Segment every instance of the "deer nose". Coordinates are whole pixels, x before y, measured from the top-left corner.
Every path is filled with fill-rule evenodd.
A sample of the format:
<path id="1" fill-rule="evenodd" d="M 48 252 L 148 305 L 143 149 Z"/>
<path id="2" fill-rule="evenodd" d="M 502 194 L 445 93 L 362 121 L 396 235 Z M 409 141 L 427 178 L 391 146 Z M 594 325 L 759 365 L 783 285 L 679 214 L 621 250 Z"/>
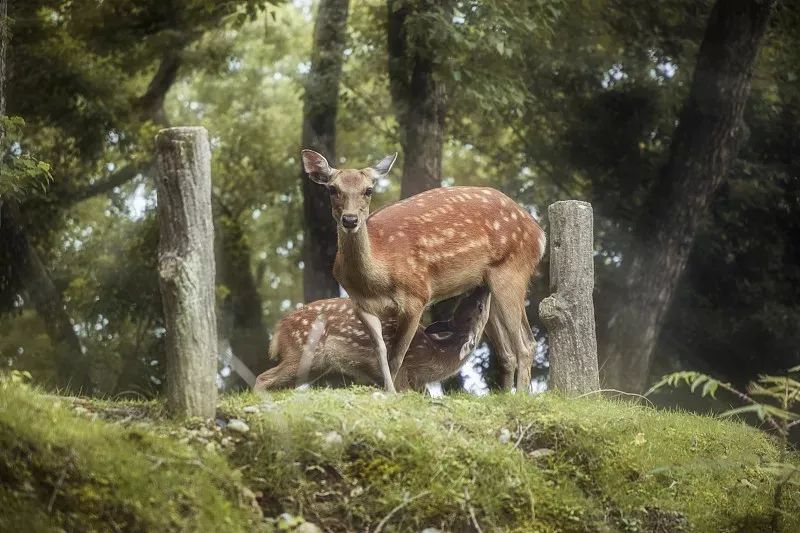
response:
<path id="1" fill-rule="evenodd" d="M 358 223 L 358 215 L 342 215 L 341 221 L 344 228 L 352 229 L 356 227 Z"/>

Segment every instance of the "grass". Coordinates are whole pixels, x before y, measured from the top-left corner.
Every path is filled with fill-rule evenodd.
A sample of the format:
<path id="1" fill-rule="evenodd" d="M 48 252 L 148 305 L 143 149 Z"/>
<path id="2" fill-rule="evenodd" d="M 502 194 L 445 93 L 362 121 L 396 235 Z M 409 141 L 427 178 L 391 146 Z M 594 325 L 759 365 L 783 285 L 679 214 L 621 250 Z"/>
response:
<path id="1" fill-rule="evenodd" d="M 778 448 L 768 436 L 744 424 L 684 413 L 662 411 L 597 397 L 570 399 L 553 394 L 530 396 L 500 394 L 477 398 L 460 394 L 437 400 L 413 393 L 390 398 L 371 389 L 294 391 L 264 396 L 245 394 L 224 397 L 218 411 L 220 419 L 242 418 L 251 428 L 245 435 L 211 429 L 197 422 L 174 424 L 163 419 L 159 403 L 83 401 L 55 400 L 22 386 L 5 384 L 0 399 L 0 503 L 6 511 L 0 517 L 0 531 L 22 524 L 41 524 L 41 529 L 107 529 L 110 516 L 127 530 L 227 530 L 286 527 L 294 521 L 284 513 L 307 519 L 330 531 L 418 531 L 427 527 L 458 531 L 769 531 L 775 510 L 772 501 L 776 481 L 766 466 L 778 458 Z M 786 531 L 800 531 L 800 491 L 788 485 L 781 503 L 781 527 Z M 247 495 L 254 494 L 267 520 L 261 520 L 249 505 Z"/>

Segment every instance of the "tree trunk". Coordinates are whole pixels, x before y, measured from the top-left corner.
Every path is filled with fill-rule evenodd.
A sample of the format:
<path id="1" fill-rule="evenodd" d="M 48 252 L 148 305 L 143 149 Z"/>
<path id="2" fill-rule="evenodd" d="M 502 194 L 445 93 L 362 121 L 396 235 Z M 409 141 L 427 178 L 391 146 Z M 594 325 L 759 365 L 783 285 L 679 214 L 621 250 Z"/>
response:
<path id="1" fill-rule="evenodd" d="M 303 148 L 311 148 L 319 152 L 335 165 L 336 137 L 336 123 L 340 78 L 343 65 L 349 0 L 320 0 L 315 27 L 311 66 L 305 90 L 303 126 L 301 143 Z M 337 247 L 336 225 L 332 217 L 329 195 L 325 188 L 311 182 L 305 174 L 301 166 L 301 180 L 304 202 L 304 229 L 303 260 L 304 298 L 306 302 L 339 296 L 339 286 L 332 273 Z"/>
<path id="2" fill-rule="evenodd" d="M 604 383 L 614 388 L 640 392 L 647 386 L 655 346 L 673 295 L 686 263 L 698 226 L 705 215 L 710 201 L 736 155 L 743 112 L 749 91 L 753 67 L 765 33 L 774 2 L 770 0 L 718 0 L 712 10 L 698 55 L 693 80 L 674 135 L 669 158 L 649 199 L 649 207 L 637 226 L 640 239 L 640 249 L 631 254 L 624 292 L 620 294 L 615 313 L 609 323 L 608 340 L 604 347 Z"/>
<path id="3" fill-rule="evenodd" d="M 414 4 L 396 0 L 388 0 L 388 36 L 389 70 L 391 94 L 401 132 L 401 143 L 403 151 L 403 173 L 401 185 L 401 197 L 406 197 L 440 186 L 442 177 L 442 157 L 446 110 L 446 95 L 444 85 L 434 76 L 437 61 L 436 48 L 426 39 L 420 38 L 412 42 L 407 26 L 410 18 L 438 10 L 451 11 L 452 1 L 436 2 L 424 0 Z"/>
<path id="4" fill-rule="evenodd" d="M 541 320 L 548 330 L 550 369 L 550 388 L 570 393 L 585 393 L 599 389 L 599 380 L 593 298 L 594 277 L 593 234 L 593 220 L 591 204 L 572 200 L 553 203 L 548 209 L 548 218 L 550 226 L 550 278 L 551 294 L 540 303 L 539 312 Z"/>
<path id="5" fill-rule="evenodd" d="M 253 272 L 251 264 L 251 252 L 239 221 L 231 216 L 222 214 L 217 217 L 218 273 L 219 280 L 229 291 L 223 303 L 221 311 L 225 317 L 225 332 L 229 340 L 232 352 L 249 371 L 257 375 L 267 369 L 267 355 L 269 339 L 263 320 L 262 301 Z M 247 379 L 237 371 L 244 381 Z"/>
<path id="6" fill-rule="evenodd" d="M 38 254 L 30 242 L 20 222 L 16 207 L 8 203 L 0 213 L 0 256 L 3 260 L 3 272 L 0 272 L 0 280 L 6 287 L 0 287 L 0 291 L 8 293 L 3 296 L 13 298 L 19 288 L 25 287 L 25 293 L 39 316 L 51 341 L 56 357 L 57 385 L 71 391 L 87 393 L 91 393 L 91 382 L 88 365 L 81 342 L 75 331 L 61 294 L 52 281 Z"/>
<path id="7" fill-rule="evenodd" d="M 6 102 L 6 95 L 5 84 L 7 75 L 6 72 L 6 56 L 9 39 L 9 25 L 7 11 L 7 0 L 0 0 L 0 117 L 5 116 Z M 4 135 L 4 129 L 0 126 L 0 142 Z"/>
<path id="8" fill-rule="evenodd" d="M 158 162 L 157 187 L 157 212 L 160 232 L 159 253 L 159 283 L 163 301 L 166 331 L 166 392 L 168 409 L 175 416 L 196 416 L 213 419 L 216 409 L 217 338 L 215 304 L 215 278 L 214 245 L 211 200 L 210 149 L 206 130 L 202 128 L 171 128 L 160 131 L 156 138 Z"/>

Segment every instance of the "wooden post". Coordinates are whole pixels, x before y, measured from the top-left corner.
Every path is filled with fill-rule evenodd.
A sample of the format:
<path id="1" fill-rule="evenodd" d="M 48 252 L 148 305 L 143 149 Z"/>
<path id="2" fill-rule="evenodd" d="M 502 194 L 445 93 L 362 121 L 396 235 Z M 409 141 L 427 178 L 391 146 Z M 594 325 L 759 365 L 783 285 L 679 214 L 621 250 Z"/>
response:
<path id="1" fill-rule="evenodd" d="M 594 274 L 593 263 L 593 215 L 591 205 L 586 202 L 571 200 L 557 202 L 549 206 L 548 211 L 550 238 L 550 281 L 551 295 L 542 301 L 539 308 L 540 318 L 548 330 L 550 349 L 550 389 L 571 393 L 584 393 L 599 389 L 599 380 L 593 299 Z"/>
<path id="2" fill-rule="evenodd" d="M 217 335 L 215 311 L 215 267 L 213 251 L 213 229 L 211 201 L 210 151 L 207 132 L 203 127 L 180 127 L 161 130 L 156 137 L 158 165 L 157 187 L 158 217 L 160 233 L 159 252 L 159 282 L 165 314 L 167 351 L 166 384 L 167 405 L 172 416 L 196 416 L 213 419 L 216 409 Z"/>

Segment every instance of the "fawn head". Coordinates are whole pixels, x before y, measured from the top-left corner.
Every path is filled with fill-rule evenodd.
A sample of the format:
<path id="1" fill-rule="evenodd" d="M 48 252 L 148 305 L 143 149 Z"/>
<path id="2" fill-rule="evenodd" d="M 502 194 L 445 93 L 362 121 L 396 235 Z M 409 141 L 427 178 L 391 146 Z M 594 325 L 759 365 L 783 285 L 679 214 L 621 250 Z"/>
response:
<path id="1" fill-rule="evenodd" d="M 369 206 L 375 183 L 379 179 L 389 173 L 395 161 L 397 154 L 387 156 L 374 166 L 361 169 L 349 169 L 339 170 L 331 167 L 325 157 L 312 150 L 304 149 L 301 153 L 304 168 L 310 179 L 316 183 L 327 187 L 330 195 L 333 216 L 341 230 L 348 233 L 355 233 L 363 226 L 369 213 Z"/>
<path id="2" fill-rule="evenodd" d="M 461 344 L 459 355 L 460 359 L 464 359 L 474 350 L 482 335 L 489 316 L 490 300 L 490 290 L 485 286 L 479 286 L 460 300 L 451 320 L 431 323 L 425 330 L 426 335 L 436 341 L 447 343 L 449 342 Z"/>

